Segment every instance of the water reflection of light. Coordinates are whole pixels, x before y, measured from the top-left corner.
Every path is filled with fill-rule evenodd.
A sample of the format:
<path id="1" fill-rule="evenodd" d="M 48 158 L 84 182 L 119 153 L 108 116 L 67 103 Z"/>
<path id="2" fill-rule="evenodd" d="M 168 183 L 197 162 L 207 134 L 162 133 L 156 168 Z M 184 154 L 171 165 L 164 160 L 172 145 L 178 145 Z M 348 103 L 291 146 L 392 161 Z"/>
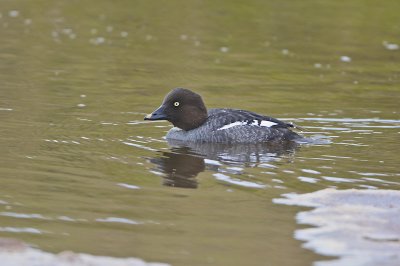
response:
<path id="1" fill-rule="evenodd" d="M 341 183 L 348 183 L 359 182 L 363 182 L 362 180 L 354 179 L 339 177 L 323 176 L 322 177 L 323 179 L 329 181 Z"/>
<path id="2" fill-rule="evenodd" d="M 26 214 L 22 213 L 8 212 L 0 212 L 0 216 L 4 216 L 17 218 L 28 219 L 37 219 L 50 220 L 51 218 L 43 216 L 44 215 L 38 214 Z"/>
<path id="3" fill-rule="evenodd" d="M 116 185 L 130 189 L 140 189 L 140 187 L 135 185 L 123 183 L 119 183 Z"/>
<path id="4" fill-rule="evenodd" d="M 310 177 L 300 176 L 297 178 L 301 181 L 309 183 L 316 183 L 320 180 L 319 179 Z"/>
<path id="5" fill-rule="evenodd" d="M 400 265 L 400 257 L 398 256 L 400 248 L 399 243 L 400 235 L 398 229 L 400 225 L 398 217 L 400 212 L 400 191 L 394 190 L 380 190 L 372 189 L 365 190 L 351 189 L 345 190 L 327 189 L 305 194 L 285 194 L 284 198 L 274 199 L 275 203 L 300 206 L 314 207 L 314 210 L 299 212 L 296 217 L 298 223 L 311 225 L 316 227 L 299 229 L 295 233 L 295 238 L 306 242 L 303 246 L 323 255 L 338 256 L 339 259 L 328 261 L 318 262 L 317 265 L 329 265 L 333 266 L 346 265 Z"/>
<path id="6" fill-rule="evenodd" d="M 99 222 L 117 223 L 134 224 L 141 224 L 141 223 L 130 219 L 117 217 L 109 217 L 105 218 L 97 218 L 96 221 Z"/>
<path id="7" fill-rule="evenodd" d="M 133 257 L 121 258 L 102 256 L 98 256 L 82 253 L 75 253 L 71 251 L 64 251 L 57 254 L 49 253 L 36 248 L 32 248 L 27 244 L 19 240 L 11 238 L 0 238 L 0 257 L 1 265 L 49 265 L 58 266 L 62 265 L 75 266 L 89 265 L 104 266 L 116 266 L 120 265 L 129 266 L 136 266 L 140 265 L 145 266 L 168 266 L 170 265 L 165 263 L 151 262 L 148 263 L 141 259 Z M 43 232 L 34 228 L 20 228 L 8 227 L 3 231 L 11 232 L 40 234 Z M 0 231 L 5 228 L 0 227 Z"/>
<path id="8" fill-rule="evenodd" d="M 0 227 L 0 231 L 2 232 L 19 233 L 24 233 L 37 234 L 41 234 L 45 232 L 43 231 L 35 228 L 25 227 Z"/>
<path id="9" fill-rule="evenodd" d="M 242 180 L 235 178 L 235 179 L 230 177 L 230 176 L 220 173 L 216 173 L 213 175 L 217 180 L 222 181 L 231 184 L 240 186 L 244 187 L 253 188 L 264 188 L 268 186 L 264 184 L 259 184 L 257 183 L 244 180 Z"/>

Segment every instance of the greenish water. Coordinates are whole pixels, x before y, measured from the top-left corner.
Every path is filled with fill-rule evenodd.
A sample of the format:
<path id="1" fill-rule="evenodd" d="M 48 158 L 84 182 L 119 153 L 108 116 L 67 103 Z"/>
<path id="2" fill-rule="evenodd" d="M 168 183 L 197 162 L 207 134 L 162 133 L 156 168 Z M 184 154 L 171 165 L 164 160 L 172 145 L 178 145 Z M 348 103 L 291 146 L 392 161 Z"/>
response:
<path id="1" fill-rule="evenodd" d="M 0 6 L 0 148 L 2 152 L 0 163 L 0 237 L 18 238 L 49 252 L 68 250 L 106 256 L 135 257 L 178 265 L 308 265 L 317 260 L 329 259 L 301 247 L 302 243 L 292 237 L 298 227 L 294 218 L 300 207 L 276 205 L 271 201 L 284 193 L 305 193 L 330 187 L 345 188 L 400 189 L 399 155 L 400 119 L 400 51 L 394 44 L 400 44 L 400 2 L 396 1 L 131 1 L 44 1 L 1 1 Z M 159 106 L 165 94 L 172 88 L 180 86 L 191 88 L 202 95 L 208 107 L 230 107 L 250 110 L 294 122 L 305 128 L 307 136 L 322 135 L 331 140 L 330 144 L 273 150 L 263 147 L 170 147 L 163 137 L 170 126 L 167 122 L 143 122 L 143 116 Z"/>

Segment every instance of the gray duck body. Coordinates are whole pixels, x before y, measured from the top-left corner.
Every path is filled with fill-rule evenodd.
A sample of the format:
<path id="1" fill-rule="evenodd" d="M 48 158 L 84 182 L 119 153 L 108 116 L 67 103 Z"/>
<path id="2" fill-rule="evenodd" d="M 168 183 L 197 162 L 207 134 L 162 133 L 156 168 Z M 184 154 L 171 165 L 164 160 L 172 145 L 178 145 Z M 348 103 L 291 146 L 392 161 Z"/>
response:
<path id="1" fill-rule="evenodd" d="M 276 141 L 289 141 L 301 138 L 298 134 L 290 130 L 291 125 L 270 117 L 262 116 L 248 111 L 232 109 L 210 109 L 208 112 L 208 117 L 205 123 L 194 129 L 186 131 L 177 127 L 174 127 L 167 132 L 166 138 L 170 140 L 175 140 L 191 142 L 231 143 L 254 143 Z M 271 123 L 264 123 L 264 125 L 271 125 L 269 126 L 261 126 L 262 121 L 267 121 Z"/>

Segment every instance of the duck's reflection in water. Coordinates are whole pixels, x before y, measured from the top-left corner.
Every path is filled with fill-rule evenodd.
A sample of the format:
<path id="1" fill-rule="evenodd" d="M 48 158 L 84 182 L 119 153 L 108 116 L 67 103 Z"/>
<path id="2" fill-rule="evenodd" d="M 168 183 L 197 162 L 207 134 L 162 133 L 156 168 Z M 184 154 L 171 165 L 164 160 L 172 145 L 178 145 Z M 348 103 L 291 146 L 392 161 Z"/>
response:
<path id="1" fill-rule="evenodd" d="M 292 158 L 300 144 L 292 142 L 266 143 L 254 144 L 230 144 L 192 143 L 167 140 L 171 150 L 167 152 L 162 152 L 161 156 L 150 159 L 151 162 L 155 164 L 158 171 L 162 172 L 164 179 L 163 184 L 167 186 L 172 186 L 186 188 L 197 188 L 198 184 L 196 177 L 199 173 L 205 171 L 206 167 L 211 170 L 219 173 L 222 165 L 229 165 L 239 167 L 255 167 L 262 163 L 279 161 L 283 157 Z"/>
<path id="2" fill-rule="evenodd" d="M 156 165 L 158 170 L 162 172 L 164 178 L 163 185 L 170 186 L 180 187 L 185 188 L 197 188 L 197 181 L 195 178 L 199 173 L 205 171 L 205 165 L 204 158 L 200 156 L 193 153 L 189 147 L 172 147 L 169 152 L 162 152 L 162 157 L 152 158 L 150 161 Z"/>

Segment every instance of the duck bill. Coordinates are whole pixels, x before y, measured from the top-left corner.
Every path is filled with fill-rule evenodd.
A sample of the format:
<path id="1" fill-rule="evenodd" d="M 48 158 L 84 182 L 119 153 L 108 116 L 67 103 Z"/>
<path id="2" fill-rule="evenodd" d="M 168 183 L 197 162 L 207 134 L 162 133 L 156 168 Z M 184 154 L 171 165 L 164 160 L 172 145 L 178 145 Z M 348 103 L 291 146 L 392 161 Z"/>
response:
<path id="1" fill-rule="evenodd" d="M 164 108 L 165 107 L 161 106 L 160 107 L 150 114 L 146 115 L 144 118 L 144 120 L 167 120 L 167 117 L 165 113 L 164 112 Z"/>

